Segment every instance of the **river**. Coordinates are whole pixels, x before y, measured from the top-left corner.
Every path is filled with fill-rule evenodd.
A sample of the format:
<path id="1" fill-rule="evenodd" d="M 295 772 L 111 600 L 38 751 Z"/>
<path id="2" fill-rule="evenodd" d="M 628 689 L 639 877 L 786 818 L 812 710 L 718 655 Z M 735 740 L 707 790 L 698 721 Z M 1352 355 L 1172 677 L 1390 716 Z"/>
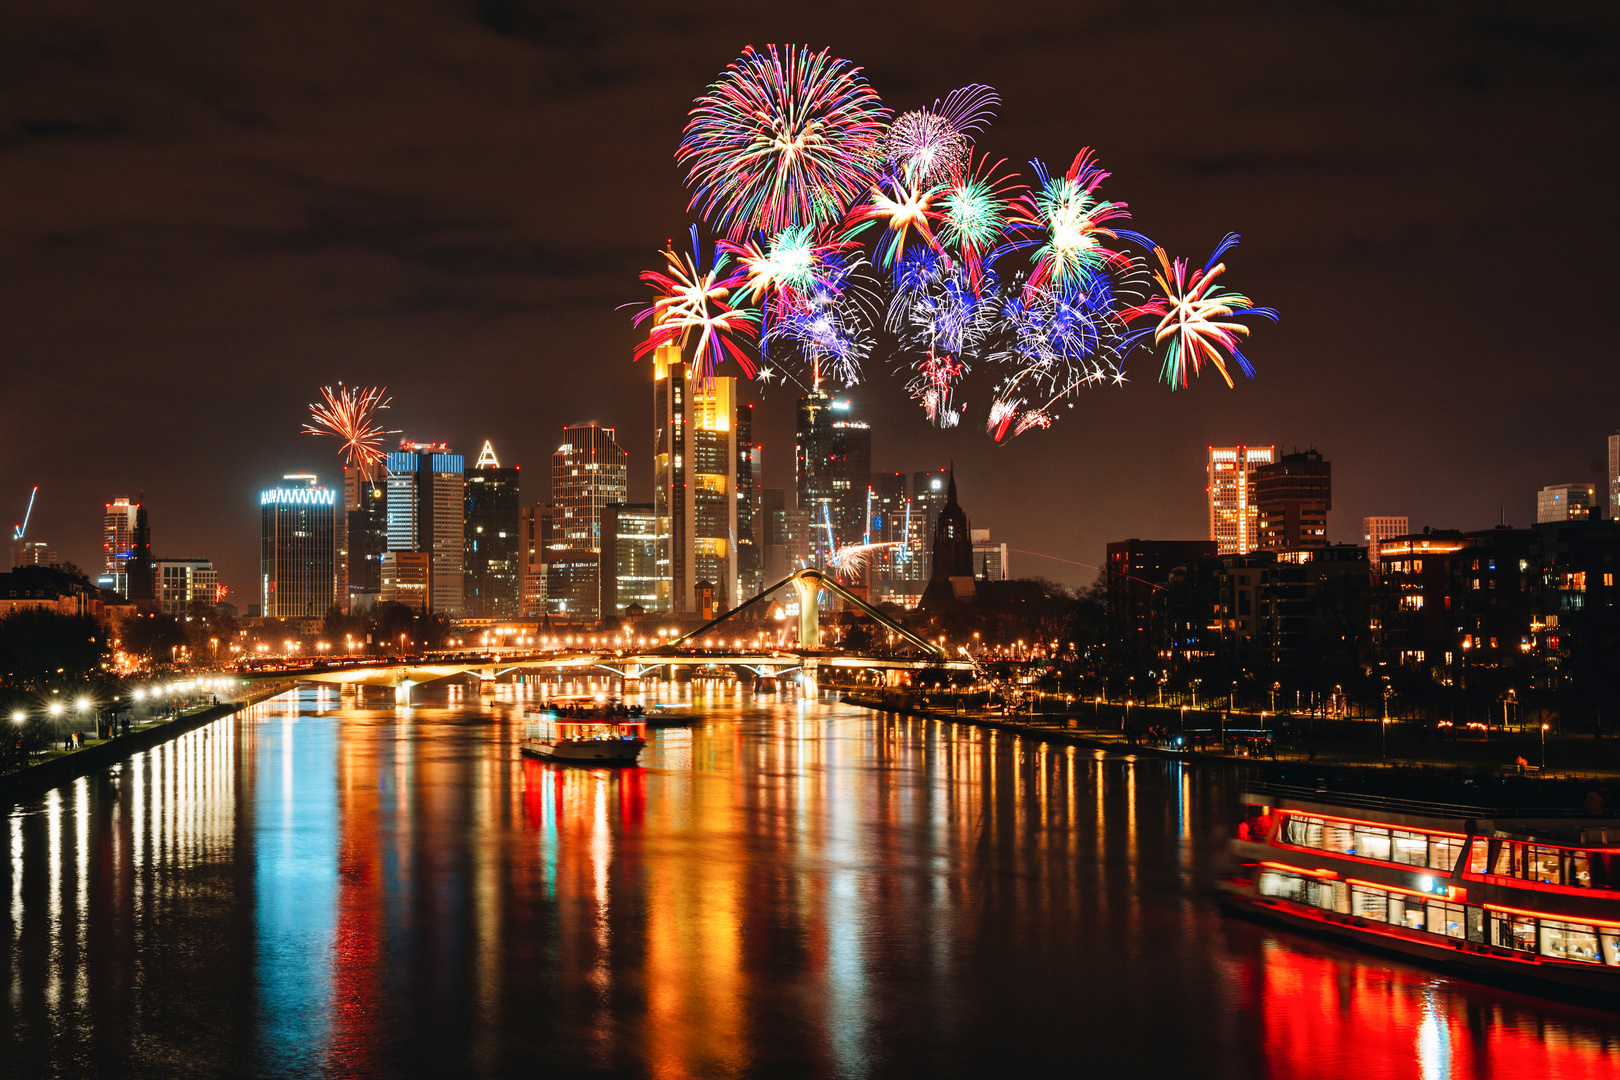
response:
<path id="1" fill-rule="evenodd" d="M 1556 1078 L 1620 1076 L 1620 1016 L 1483 987 L 1223 914 L 1210 895 L 1236 809 L 1234 783 L 1219 771 L 1103 756 L 984 729 L 882 714 L 788 692 L 757 696 L 720 684 L 666 684 L 644 698 L 690 704 L 695 723 L 654 733 L 638 768 L 614 771 L 556 767 L 519 756 L 520 709 L 545 694 L 605 688 L 605 684 L 506 685 L 482 701 L 458 681 L 420 687 L 408 710 L 377 689 L 361 697 L 312 686 L 263 703 L 4 813 L 3 938 L 9 965 L 0 1011 L 0 1073 L 15 1077 L 262 1076 L 987 1077 L 991 1076 Z"/>

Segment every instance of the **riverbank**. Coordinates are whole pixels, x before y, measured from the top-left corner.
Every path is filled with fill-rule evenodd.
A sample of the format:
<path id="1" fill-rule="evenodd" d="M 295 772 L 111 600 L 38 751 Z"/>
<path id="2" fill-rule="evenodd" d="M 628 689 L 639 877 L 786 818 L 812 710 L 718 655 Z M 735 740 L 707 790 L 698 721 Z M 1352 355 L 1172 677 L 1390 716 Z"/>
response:
<path id="1" fill-rule="evenodd" d="M 1620 740 L 1558 736 L 1546 742 L 1500 735 L 1491 739 L 1419 740 L 1406 736 L 1347 738 L 1312 737 L 1304 746 L 1298 738 L 1269 746 L 1246 735 L 1230 739 L 1226 745 L 1166 747 L 1133 742 L 1123 733 L 1126 726 L 1121 706 L 1092 703 L 1079 712 L 1044 712 L 1010 717 L 956 703 L 944 708 L 929 697 L 878 689 L 843 690 L 842 700 L 863 707 L 1012 732 L 1033 739 L 1140 758 L 1171 760 L 1213 768 L 1243 770 L 1251 779 L 1377 793 L 1406 794 L 1417 788 L 1429 800 L 1471 805 L 1583 806 L 1588 792 L 1599 792 L 1607 809 L 1620 805 Z M 1178 710 L 1136 706 L 1130 710 L 1133 731 L 1157 724 L 1173 734 Z M 1544 752 L 1547 769 L 1539 767 Z"/>
<path id="2" fill-rule="evenodd" d="M 291 689 L 296 683 L 288 681 L 258 690 L 241 700 L 199 707 L 168 719 L 134 728 L 127 734 L 104 740 L 90 740 L 77 750 L 51 752 L 26 767 L 0 777 L 0 805 L 6 805 L 38 795 L 130 757 Z"/>

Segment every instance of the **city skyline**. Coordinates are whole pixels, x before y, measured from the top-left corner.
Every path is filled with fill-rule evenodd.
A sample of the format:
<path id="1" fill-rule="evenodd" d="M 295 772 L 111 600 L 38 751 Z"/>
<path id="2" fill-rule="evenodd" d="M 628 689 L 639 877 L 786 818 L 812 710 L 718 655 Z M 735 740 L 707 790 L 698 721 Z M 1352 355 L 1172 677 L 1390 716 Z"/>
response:
<path id="1" fill-rule="evenodd" d="M 389 49 L 441 49 L 418 35 L 461 43 L 450 69 L 554 73 L 538 99 L 475 80 L 426 128 L 402 105 L 429 92 L 415 68 L 383 65 L 379 93 L 329 85 L 324 67 L 287 55 L 266 66 L 237 63 L 251 37 L 227 27 L 152 30 L 165 46 L 147 55 L 199 56 L 258 121 L 198 101 L 184 83 L 122 57 L 81 63 L 43 46 L 75 15 L 33 15 L 17 26 L 21 79 L 62 89 L 56 102 L 0 91 L 15 130 L 1 267 L 16 303 L 0 329 L 9 400 L 50 399 L 67 386 L 87 394 L 96 422 L 64 424 L 25 414 L 0 456 L 0 513 L 20 521 L 30 485 L 43 485 L 30 533 L 89 570 L 92 506 L 145 491 L 158 551 L 209 556 L 240 601 L 253 567 L 234 513 L 283 472 L 312 471 L 336 483 L 330 448 L 295 432 L 314 387 L 338 381 L 387 383 L 396 399 L 388 425 L 467 449 L 491 439 L 538 475 L 557 429 L 586 420 L 620 429 L 632 464 L 631 501 L 651 500 L 642 365 L 627 360 L 640 334 L 617 306 L 638 300 L 633 273 L 690 218 L 669 143 L 692 96 L 745 40 L 810 40 L 859 59 L 898 107 L 914 107 L 972 79 L 997 85 L 1010 104 L 982 140 L 987 153 L 1060 159 L 1093 145 L 1170 245 L 1206 250 L 1227 226 L 1243 233 L 1244 286 L 1285 314 L 1251 350 L 1259 376 L 1231 391 L 1210 380 L 1170 394 L 1146 357 L 1128 364 L 1128 386 L 1088 393 L 1056 427 L 995 447 L 976 426 L 932 431 L 873 359 L 874 384 L 840 392 L 874 428 L 873 471 L 955 468 L 980 517 L 1017 546 L 1100 565 L 1107 541 L 1130 535 L 1200 537 L 1199 450 L 1239 442 L 1322 448 L 1337 464 L 1329 540 L 1350 540 L 1361 517 L 1397 514 L 1441 528 L 1533 521 L 1533 492 L 1551 483 L 1603 481 L 1603 440 L 1616 429 L 1601 394 L 1563 395 L 1562 383 L 1603 383 L 1603 348 L 1585 321 L 1504 320 L 1458 268 L 1496 254 L 1500 203 L 1479 193 L 1507 138 L 1537 163 L 1517 176 L 1518 196 L 1544 209 L 1543 256 L 1515 278 L 1522 311 L 1553 297 L 1552 273 L 1616 237 L 1615 207 L 1593 186 L 1615 137 L 1599 121 L 1613 95 L 1591 50 L 1549 61 L 1566 34 L 1609 40 L 1607 22 L 1547 24 L 1541 37 L 1443 12 L 1329 12 L 1279 23 L 1260 11 L 1168 12 L 1148 23 L 1056 8 L 1040 14 L 1050 44 L 936 25 L 932 50 L 835 12 L 809 22 L 701 20 L 672 28 L 635 70 L 603 59 L 651 46 L 634 10 L 582 17 L 591 32 L 570 44 L 495 28 L 461 12 L 375 30 Z M 795 387 L 745 388 L 766 454 L 762 486 L 789 488 Z M 1046 50 L 1081 41 L 1096 75 L 1085 109 L 1075 108 Z M 162 266 L 164 285 L 85 273 L 87 250 L 107 266 Z M 1220 134 L 1165 104 L 1197 93 L 1224 117 Z M 283 167 L 251 179 L 224 165 L 242 151 Z M 1524 364 L 1557 357 L 1564 380 L 1523 379 Z M 1136 77 L 1146 47 L 1166 59 L 1150 91 Z M 1317 104 L 1306 139 L 1288 92 L 1296 87 Z M 1024 567 L 1079 585 L 1088 570 L 1026 561 Z M 613 214 L 554 215 L 551 207 L 605 203 Z M 477 390 L 446 377 L 464 363 L 484 373 Z M 426 151 L 401 170 L 398 147 L 425 139 Z M 1329 37 L 1343 45 L 1333 65 L 1311 60 Z M 464 142 L 484 155 L 486 167 L 467 174 Z M 317 114 L 300 104 L 314 88 L 330 103 Z M 579 158 L 579 169 L 553 166 L 558 146 Z M 1217 31 L 1229 46 L 1209 57 L 1203 45 Z M 1072 462 L 1053 485 L 1046 462 Z"/>

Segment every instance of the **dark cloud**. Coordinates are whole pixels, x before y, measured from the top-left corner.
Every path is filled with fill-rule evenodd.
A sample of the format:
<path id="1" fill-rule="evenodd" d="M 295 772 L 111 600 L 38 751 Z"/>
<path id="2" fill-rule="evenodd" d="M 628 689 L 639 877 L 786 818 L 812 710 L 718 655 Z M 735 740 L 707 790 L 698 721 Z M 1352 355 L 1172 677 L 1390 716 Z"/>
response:
<path id="1" fill-rule="evenodd" d="M 101 502 L 145 490 L 160 553 L 212 555 L 244 603 L 253 599 L 256 485 L 293 469 L 332 469 L 331 447 L 297 434 L 304 406 L 322 382 L 384 381 L 396 398 L 391 425 L 472 448 L 487 437 L 530 475 L 537 500 L 560 425 L 584 418 L 615 425 L 638 463 L 650 453 L 648 372 L 629 362 L 637 275 L 690 220 L 672 153 L 690 101 L 745 44 L 805 40 L 856 60 L 895 107 L 916 107 L 972 80 L 997 85 L 1005 105 L 980 144 L 994 155 L 1064 164 L 1092 145 L 1143 232 L 1198 262 L 1227 230 L 1245 237 L 1228 261 L 1232 283 L 1284 314 L 1251 343 L 1259 378 L 1230 392 L 1209 377 L 1185 393 L 1156 386 L 1153 360 L 1138 356 L 1127 388 L 1087 394 L 1052 429 L 997 448 L 977 428 L 932 432 L 877 356 L 854 402 L 875 426 L 875 466 L 910 471 L 956 461 L 971 517 L 1016 547 L 1094 563 L 1108 538 L 1201 534 L 1204 446 L 1237 441 L 1319 446 L 1335 462 L 1334 538 L 1353 539 L 1360 515 L 1395 511 L 1436 526 L 1527 520 L 1536 486 L 1583 477 L 1615 418 L 1613 352 L 1589 283 L 1616 242 L 1616 17 L 1610 4 L 1178 3 L 1165 2 L 747 6 L 543 3 L 538 0 L 343 0 L 322 4 L 180 2 L 156 7 L 83 0 L 10 12 L 0 42 L 0 391 L 10 426 L 0 445 L 0 512 L 41 483 L 35 531 L 81 563 L 93 558 Z M 792 393 L 777 386 L 755 394 L 769 482 L 791 484 Z M 980 417 L 991 379 L 981 368 L 964 393 Z M 1014 568 L 1080 579 L 1083 570 L 1027 560 Z M 649 495 L 650 467 L 636 471 L 636 494 Z"/>

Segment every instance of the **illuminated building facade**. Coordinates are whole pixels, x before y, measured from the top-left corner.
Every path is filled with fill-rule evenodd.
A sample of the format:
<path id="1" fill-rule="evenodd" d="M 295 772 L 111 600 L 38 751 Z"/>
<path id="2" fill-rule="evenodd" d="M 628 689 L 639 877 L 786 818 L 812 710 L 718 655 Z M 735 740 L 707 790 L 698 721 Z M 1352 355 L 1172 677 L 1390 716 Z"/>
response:
<path id="1" fill-rule="evenodd" d="M 868 424 L 850 418 L 850 401 L 836 400 L 818 388 L 799 400 L 796 421 L 796 483 L 798 508 L 808 512 L 811 524 L 811 551 L 816 556 L 823 556 L 838 547 L 860 544 L 867 527 L 865 523 L 866 496 L 871 477 L 871 434 Z"/>
<path id="2" fill-rule="evenodd" d="M 224 598 L 219 586 L 219 575 L 208 559 L 158 559 L 152 564 L 157 599 L 163 613 L 173 615 L 185 615 L 193 604 L 203 604 L 210 610 Z"/>
<path id="3" fill-rule="evenodd" d="M 466 564 L 464 598 L 467 615 L 476 618 L 511 618 L 520 614 L 522 561 L 520 549 L 520 470 L 516 467 L 500 467 L 491 443 L 487 440 L 473 469 L 465 475 L 464 498 L 464 545 Z"/>
<path id="4" fill-rule="evenodd" d="M 660 519 L 653 504 L 610 504 L 603 512 L 603 548 L 600 609 L 602 619 L 612 621 L 620 618 L 631 604 L 639 605 L 644 612 L 657 612 L 660 599 L 659 583 L 663 580 L 661 557 L 667 546 L 667 537 L 661 534 L 658 527 Z"/>
<path id="5" fill-rule="evenodd" d="M 552 527 L 555 511 L 548 505 L 541 504 L 521 509 L 519 521 L 519 556 L 522 566 L 520 578 L 520 613 L 524 618 L 545 615 L 546 577 L 545 562 L 553 544 Z"/>
<path id="6" fill-rule="evenodd" d="M 127 498 L 118 498 L 104 505 L 103 532 L 103 556 L 102 577 L 98 583 L 128 598 L 128 562 L 132 553 L 139 504 L 130 502 Z"/>
<path id="7" fill-rule="evenodd" d="M 431 555 L 426 552 L 391 552 L 383 553 L 379 565 L 380 587 L 379 602 L 401 603 L 419 613 L 433 610 Z"/>
<path id="8" fill-rule="evenodd" d="M 763 579 L 763 522 L 759 520 L 761 461 L 761 447 L 752 443 L 753 404 L 740 404 L 737 409 L 737 456 L 736 485 L 738 602 L 757 595 L 765 586 Z"/>
<path id="9" fill-rule="evenodd" d="M 1257 467 L 1275 462 L 1275 446 L 1239 446 L 1209 448 L 1207 495 L 1209 503 L 1210 538 L 1216 542 L 1219 554 L 1244 554 L 1258 547 L 1258 513 L 1252 497 L 1252 476 Z"/>
<path id="10" fill-rule="evenodd" d="M 991 541 L 990 530 L 971 530 L 970 535 L 972 543 L 974 576 L 982 581 L 1004 581 L 1009 579 L 1008 564 L 1008 551 L 1006 543 L 996 544 Z"/>
<path id="11" fill-rule="evenodd" d="M 401 443 L 401 449 L 386 455 L 387 550 L 391 552 L 424 552 L 431 556 L 431 610 L 454 618 L 464 614 L 465 539 L 464 534 L 464 458 L 442 443 Z"/>
<path id="12" fill-rule="evenodd" d="M 290 483 L 261 491 L 261 614 L 269 618 L 322 618 L 334 602 L 334 569 L 338 492 L 318 485 L 314 476 L 300 475 L 283 478 Z"/>
<path id="13" fill-rule="evenodd" d="M 1257 465 L 1251 475 L 1251 502 L 1255 505 L 1258 531 L 1258 548 L 1279 551 L 1300 551 L 1327 547 L 1327 514 L 1331 507 L 1331 465 L 1315 449 L 1283 455 L 1274 463 Z"/>
<path id="14" fill-rule="evenodd" d="M 1537 494 L 1537 524 L 1571 521 L 1583 521 L 1592 518 L 1599 505 L 1595 501 L 1595 489 L 1593 485 L 1581 484 L 1561 484 L 1544 487 Z"/>
<path id="15" fill-rule="evenodd" d="M 552 456 L 552 524 L 546 575 L 546 612 L 578 620 L 600 619 L 600 582 L 596 577 L 601 561 L 603 511 L 607 505 L 628 501 L 628 456 L 615 440 L 615 429 L 580 423 L 564 429 L 564 441 Z"/>
<path id="16" fill-rule="evenodd" d="M 930 472 L 913 472 L 910 505 L 901 522 L 903 535 L 907 537 L 908 561 L 908 578 L 918 584 L 919 593 L 931 576 L 932 539 L 940 511 L 945 504 L 950 480 L 947 470 Z"/>
<path id="17" fill-rule="evenodd" d="M 1620 433 L 1608 437 L 1608 506 L 1607 517 L 1611 520 L 1620 520 Z"/>
<path id="18" fill-rule="evenodd" d="M 654 505 L 659 533 L 666 536 L 667 590 L 661 591 L 659 610 L 683 617 L 699 612 L 698 582 L 710 582 L 714 588 L 714 604 L 725 610 L 740 602 L 739 555 L 739 464 L 748 440 L 739 433 L 736 379 L 718 376 L 703 385 L 683 359 L 680 345 L 671 342 L 653 353 L 654 395 Z"/>
<path id="19" fill-rule="evenodd" d="M 1368 548 L 1368 555 L 1372 570 L 1377 572 L 1380 546 L 1386 540 L 1406 535 L 1410 532 L 1409 519 L 1404 516 L 1371 516 L 1363 518 L 1363 545 Z"/>
<path id="20" fill-rule="evenodd" d="M 59 554 L 44 541 L 35 541 L 19 540 L 14 544 L 11 564 L 13 568 L 27 566 L 60 566 Z"/>
<path id="21" fill-rule="evenodd" d="M 345 535 L 347 571 L 344 577 L 350 611 L 368 609 L 380 598 L 381 580 L 380 571 L 382 557 L 388 550 L 387 490 L 383 483 L 356 478 L 352 486 L 354 506 L 347 511 Z M 346 501 L 350 496 L 346 490 Z"/>

